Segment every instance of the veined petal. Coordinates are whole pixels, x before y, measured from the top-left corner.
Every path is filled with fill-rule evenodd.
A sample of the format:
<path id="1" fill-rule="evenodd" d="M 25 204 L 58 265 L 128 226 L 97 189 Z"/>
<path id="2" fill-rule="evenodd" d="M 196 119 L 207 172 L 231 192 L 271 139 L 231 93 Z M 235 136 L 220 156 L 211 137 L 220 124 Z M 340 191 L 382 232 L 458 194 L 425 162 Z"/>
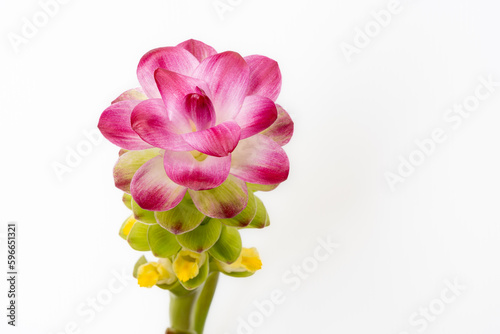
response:
<path id="1" fill-rule="evenodd" d="M 236 176 L 247 182 L 262 184 L 274 184 L 282 182 L 287 179 L 289 172 L 289 160 L 284 150 L 275 142 L 268 137 L 258 134 L 240 141 L 237 147 L 232 154 L 231 173 Z"/>
<path id="2" fill-rule="evenodd" d="M 195 93 L 199 94 L 207 91 L 207 85 L 200 80 L 163 69 L 158 69 L 155 73 L 155 78 L 170 120 L 183 132 L 193 131 L 190 124 L 191 110 L 186 110 L 186 96 Z"/>
<path id="3" fill-rule="evenodd" d="M 289 115 L 280 105 L 276 105 L 278 113 L 278 117 L 276 121 L 268 128 L 261 133 L 266 136 L 267 136 L 276 142 L 281 146 L 286 145 L 290 140 L 293 134 L 294 128 L 294 123 Z"/>
<path id="4" fill-rule="evenodd" d="M 176 237 L 179 244 L 185 248 L 198 253 L 201 253 L 209 249 L 216 243 L 220 236 L 222 228 L 222 225 L 219 221 L 208 218 L 208 219 L 195 229 L 186 233 L 177 235 Z"/>
<path id="5" fill-rule="evenodd" d="M 136 105 L 137 105 L 142 101 L 136 100 L 127 100 L 115 103 L 108 107 L 101 115 L 98 125 L 99 129 L 106 139 L 118 146 L 130 150 L 139 150 L 151 148 L 153 147 L 142 140 L 139 136 L 132 128 L 130 122 L 131 114 Z"/>
<path id="6" fill-rule="evenodd" d="M 160 68 L 186 75 L 190 75 L 195 68 L 199 65 L 199 61 L 188 51 L 180 47 L 162 47 L 150 51 L 143 56 L 140 61 L 137 70 L 137 76 L 140 83 L 146 94 L 151 98 L 159 98 L 160 96 L 154 77 L 155 71 Z"/>
<path id="7" fill-rule="evenodd" d="M 224 182 L 229 174 L 231 162 L 231 156 L 229 155 L 222 157 L 205 156 L 202 161 L 196 159 L 191 152 L 176 152 L 166 150 L 164 156 L 164 162 L 165 170 L 169 178 L 178 184 L 192 189 L 199 190 L 210 189 L 218 186 Z"/>
<path id="8" fill-rule="evenodd" d="M 192 150 L 191 146 L 177 133 L 179 131 L 174 122 L 170 121 L 168 118 L 166 109 L 161 99 L 149 99 L 138 104 L 134 109 L 131 116 L 131 125 L 133 130 L 146 142 L 156 147 L 171 150 Z"/>
<path id="9" fill-rule="evenodd" d="M 220 261 L 225 263 L 230 264 L 236 261 L 241 253 L 242 249 L 242 242 L 240 234 L 237 228 L 222 225 L 222 230 L 219 238 L 217 241 L 209 250 L 210 255 L 216 259 Z"/>
<path id="10" fill-rule="evenodd" d="M 257 228 L 261 229 L 269 225 L 270 225 L 270 219 L 266 209 L 262 201 L 256 196 L 255 196 L 257 207 L 256 213 L 253 219 L 249 225 L 247 226 L 250 228 Z"/>
<path id="11" fill-rule="evenodd" d="M 240 128 L 236 122 L 232 121 L 226 121 L 214 127 L 201 131 L 187 133 L 182 136 L 187 143 L 194 149 L 198 151 L 211 156 L 222 157 L 226 156 L 232 152 L 238 144 L 240 137 Z"/>
<path id="12" fill-rule="evenodd" d="M 186 188 L 175 183 L 169 178 L 165 172 L 163 165 L 163 157 L 159 156 L 152 159 L 146 163 L 137 171 L 132 180 L 131 187 L 131 193 L 133 198 L 141 208 L 151 211 L 165 211 L 174 208 L 182 199 L 186 192 Z"/>
<path id="13" fill-rule="evenodd" d="M 118 188 L 130 194 L 130 184 L 134 175 L 141 166 L 151 159 L 159 155 L 160 154 L 160 150 L 156 148 L 151 149 L 136 151 L 129 151 L 120 156 L 117 162 L 114 167 L 113 173 L 115 185 Z"/>
<path id="14" fill-rule="evenodd" d="M 250 68 L 250 80 L 247 92 L 247 95 L 259 95 L 267 97 L 273 101 L 276 101 L 281 89 L 281 73 L 277 62 L 267 57 L 259 55 L 252 55 L 244 58 Z"/>
<path id="15" fill-rule="evenodd" d="M 257 211 L 257 203 L 256 196 L 250 191 L 248 191 L 248 199 L 246 207 L 239 214 L 232 218 L 226 219 L 216 219 L 224 225 L 241 228 L 248 226 L 251 223 L 255 216 Z"/>
<path id="16" fill-rule="evenodd" d="M 234 120 L 241 126 L 241 135 L 240 139 L 244 139 L 249 137 L 266 129 L 276 121 L 277 117 L 277 108 L 273 101 L 266 97 L 255 95 L 246 97 L 240 111 Z"/>
<path id="17" fill-rule="evenodd" d="M 129 100 L 138 100 L 140 101 L 145 100 L 148 98 L 147 96 L 142 89 L 142 88 L 138 87 L 140 88 L 136 88 L 128 90 L 123 93 L 113 101 L 112 100 L 112 104 L 122 101 Z"/>
<path id="18" fill-rule="evenodd" d="M 235 217 L 237 215 L 247 206 L 248 198 L 248 194 L 245 182 L 235 176 L 229 175 L 226 181 L 219 186 L 219 187 L 208 190 L 196 191 L 189 189 L 189 193 L 198 210 L 209 217 L 222 219 Z"/>
<path id="19" fill-rule="evenodd" d="M 217 53 L 215 49 L 212 47 L 200 41 L 192 39 L 183 42 L 177 45 L 177 47 L 180 47 L 185 49 L 195 56 L 200 62 L 206 58 Z"/>
<path id="20" fill-rule="evenodd" d="M 217 116 L 217 124 L 230 119 L 234 119 L 240 109 L 246 95 L 249 79 L 250 71 L 248 66 L 244 59 L 237 53 L 228 51 L 211 56 L 203 60 L 193 73 L 193 77 L 203 80 L 208 84 L 210 94 L 209 95 L 214 106 Z"/>
<path id="21" fill-rule="evenodd" d="M 197 93 L 192 93 L 185 96 L 184 101 L 184 106 L 186 113 L 186 115 L 191 122 L 192 131 L 198 131 L 207 129 L 215 125 L 215 111 L 212 103 L 206 94 L 202 90 L 197 87 Z"/>
<path id="22" fill-rule="evenodd" d="M 176 239 L 175 235 L 174 235 L 159 225 L 150 225 L 148 229 L 148 241 L 151 250 L 154 256 L 158 257 L 165 258 L 175 255 L 181 248 Z"/>
<path id="23" fill-rule="evenodd" d="M 195 206 L 188 192 L 181 202 L 174 208 L 170 210 L 162 212 L 156 212 L 155 215 L 159 225 L 174 234 L 182 234 L 196 229 L 203 221 L 205 217 Z"/>

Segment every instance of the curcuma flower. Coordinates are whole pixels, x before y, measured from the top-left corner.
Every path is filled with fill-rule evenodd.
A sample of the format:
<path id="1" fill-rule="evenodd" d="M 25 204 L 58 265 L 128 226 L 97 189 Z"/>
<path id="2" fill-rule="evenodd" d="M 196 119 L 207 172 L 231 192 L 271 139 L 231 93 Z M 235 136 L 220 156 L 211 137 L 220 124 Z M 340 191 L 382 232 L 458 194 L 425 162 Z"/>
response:
<path id="1" fill-rule="evenodd" d="M 133 200 L 141 209 L 153 212 L 167 212 L 178 206 L 183 200 L 193 204 L 203 215 L 213 218 L 226 219 L 235 217 L 245 209 L 251 196 L 251 190 L 270 190 L 287 179 L 289 171 L 289 161 L 282 147 L 290 140 L 293 132 L 293 123 L 287 112 L 275 103 L 281 88 L 281 74 L 277 63 L 269 58 L 258 55 L 243 57 L 232 51 L 218 53 L 211 47 L 199 41 L 189 40 L 176 46 L 155 49 L 145 54 L 139 62 L 137 74 L 141 88 L 130 90 L 122 94 L 102 113 L 98 127 L 106 138 L 123 149 L 114 171 L 115 183 L 118 188 L 132 195 Z"/>
<path id="2" fill-rule="evenodd" d="M 175 282 L 177 278 L 176 277 L 173 270 L 171 261 L 167 258 L 163 258 L 156 262 L 149 262 L 140 266 L 137 272 L 137 277 L 139 286 L 144 287 L 150 288 L 158 284 L 164 284 L 169 285 Z"/>
<path id="3" fill-rule="evenodd" d="M 249 276 L 262 268 L 262 263 L 258 252 L 256 248 L 242 248 L 241 254 L 236 261 L 230 264 L 221 261 L 217 261 L 217 264 L 220 270 L 224 273 L 231 276 Z"/>

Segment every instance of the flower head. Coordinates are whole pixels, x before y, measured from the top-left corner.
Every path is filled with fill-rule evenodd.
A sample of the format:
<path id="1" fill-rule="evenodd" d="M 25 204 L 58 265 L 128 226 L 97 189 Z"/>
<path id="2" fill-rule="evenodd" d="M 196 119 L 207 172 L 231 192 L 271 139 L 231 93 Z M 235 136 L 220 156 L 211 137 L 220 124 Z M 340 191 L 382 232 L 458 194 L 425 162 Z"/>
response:
<path id="1" fill-rule="evenodd" d="M 242 248 L 242 252 L 237 260 L 231 264 L 227 264 L 223 262 L 219 262 L 220 269 L 225 273 L 237 273 L 246 272 L 253 273 L 261 269 L 262 263 L 258 252 L 256 248 Z"/>
<path id="2" fill-rule="evenodd" d="M 174 261 L 173 266 L 173 270 L 178 279 L 182 282 L 185 282 L 197 276 L 198 276 L 201 266 L 207 261 L 205 252 L 201 254 L 187 250 L 181 250 L 177 255 Z"/>
<path id="3" fill-rule="evenodd" d="M 199 41 L 189 40 L 176 46 L 155 49 L 145 54 L 139 62 L 137 73 L 141 88 L 127 91 L 118 97 L 101 115 L 99 127 L 104 136 L 113 143 L 124 149 L 115 169 L 115 183 L 120 189 L 131 193 L 134 200 L 141 208 L 151 211 L 167 211 L 176 207 L 188 193 L 197 209 L 205 215 L 214 218 L 225 219 L 234 217 L 244 210 L 249 200 L 248 183 L 270 186 L 276 185 L 287 179 L 289 170 L 288 158 L 281 146 L 288 142 L 293 132 L 293 123 L 285 110 L 275 103 L 281 88 L 281 75 L 278 65 L 274 60 L 258 55 L 243 57 L 232 51 L 218 53 L 211 47 Z"/>
<path id="4" fill-rule="evenodd" d="M 138 269 L 137 274 L 138 283 L 141 287 L 145 287 L 150 288 L 158 284 L 171 284 L 176 281 L 176 277 L 173 270 L 171 261 L 167 258 L 163 258 L 158 260 L 158 262 L 149 262 L 140 266 Z"/>

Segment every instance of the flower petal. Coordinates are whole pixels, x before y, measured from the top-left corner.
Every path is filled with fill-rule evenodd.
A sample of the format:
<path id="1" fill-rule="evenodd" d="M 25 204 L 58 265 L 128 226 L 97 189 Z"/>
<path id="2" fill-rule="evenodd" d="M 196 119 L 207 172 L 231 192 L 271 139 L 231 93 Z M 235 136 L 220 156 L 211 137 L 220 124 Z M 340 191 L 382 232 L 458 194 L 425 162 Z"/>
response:
<path id="1" fill-rule="evenodd" d="M 115 103 L 122 101 L 129 100 L 145 100 L 148 98 L 142 89 L 142 88 L 138 87 L 140 88 L 136 88 L 128 90 L 123 93 L 113 101 L 112 100 L 112 104 Z"/>
<path id="2" fill-rule="evenodd" d="M 244 58 L 250 68 L 250 80 L 247 92 L 247 95 L 259 95 L 267 97 L 275 102 L 281 90 L 281 73 L 277 62 L 267 57 L 259 55 L 252 55 Z"/>
<path id="3" fill-rule="evenodd" d="M 236 261 L 241 253 L 242 249 L 242 242 L 241 237 L 239 231 L 235 228 L 222 225 L 222 230 L 219 238 L 215 244 L 209 249 L 209 254 L 216 259 L 220 261 L 225 263 L 230 264 Z"/>
<path id="4" fill-rule="evenodd" d="M 129 151 L 120 156 L 117 162 L 114 167 L 113 173 L 115 185 L 118 188 L 126 192 L 126 193 L 130 193 L 130 184 L 134 175 L 139 168 L 148 161 L 153 158 L 160 154 L 160 150 L 156 148 L 151 149 L 136 151 Z"/>
<path id="5" fill-rule="evenodd" d="M 186 192 L 186 188 L 177 184 L 170 180 L 165 172 L 163 165 L 163 157 L 159 156 L 152 159 L 145 164 L 137 171 L 132 180 L 131 187 L 131 193 L 133 198 L 139 205 L 142 209 L 153 211 L 165 211 L 174 208 L 182 199 Z"/>
<path id="6" fill-rule="evenodd" d="M 104 137 L 117 146 L 130 150 L 139 150 L 151 148 L 152 146 L 142 140 L 136 132 L 132 128 L 130 122 L 131 114 L 135 106 L 142 101 L 136 100 L 127 100 L 112 104 L 112 105 L 103 111 L 99 120 L 98 127 Z"/>
<path id="7" fill-rule="evenodd" d="M 241 228 L 248 226 L 251 223 L 255 216 L 257 211 L 257 203 L 256 196 L 250 191 L 248 191 L 248 201 L 246 206 L 244 210 L 239 213 L 239 214 L 232 218 L 226 219 L 217 219 L 223 224 L 229 226 Z"/>
<path id="8" fill-rule="evenodd" d="M 268 128 L 261 133 L 267 136 L 276 142 L 281 146 L 286 145 L 290 140 L 293 134 L 294 128 L 294 123 L 289 115 L 280 105 L 276 105 L 278 112 L 278 117 L 276 121 Z"/>
<path id="9" fill-rule="evenodd" d="M 137 70 L 137 76 L 140 83 L 146 94 L 151 98 L 158 98 L 160 95 L 154 78 L 154 74 L 157 69 L 160 68 L 186 75 L 190 75 L 194 69 L 198 66 L 199 62 L 190 52 L 181 47 L 162 47 L 150 51 L 143 56 L 140 61 Z"/>
<path id="10" fill-rule="evenodd" d="M 180 47 L 185 49 L 195 56 L 200 62 L 206 58 L 217 53 L 215 49 L 212 47 L 200 41 L 192 39 L 183 42 L 177 45 L 177 47 Z"/>
<path id="11" fill-rule="evenodd" d="M 197 93 L 192 93 L 185 96 L 184 101 L 184 110 L 188 119 L 192 122 L 191 126 L 194 126 L 193 131 L 199 130 L 198 131 L 207 129 L 215 125 L 215 111 L 212 103 L 206 94 L 202 90 L 197 87 Z"/>
<path id="12" fill-rule="evenodd" d="M 227 218 L 232 218 L 239 214 L 247 206 L 248 198 L 246 183 L 235 176 L 230 175 L 223 184 L 218 187 L 209 190 L 195 191 L 189 188 L 189 193 L 199 211 L 208 216 L 214 218 L 218 218 L 222 219 Z"/>
<path id="13" fill-rule="evenodd" d="M 210 189 L 218 186 L 224 182 L 228 176 L 231 163 L 231 156 L 219 157 L 207 156 L 201 161 L 196 159 L 191 152 L 176 152 L 166 150 L 164 156 L 164 162 L 165 170 L 169 178 L 178 184 L 196 190 L 201 190 Z"/>
<path id="14" fill-rule="evenodd" d="M 147 238 L 147 233 L 149 225 L 144 224 L 136 220 L 127 236 L 127 240 L 130 245 L 134 250 L 141 251 L 149 251 L 150 249 Z"/>
<path id="15" fill-rule="evenodd" d="M 178 243 L 175 236 L 171 233 L 159 225 L 151 225 L 148 229 L 148 242 L 150 246 L 152 252 L 155 257 L 166 258 L 177 254 L 181 247 Z"/>
<path id="16" fill-rule="evenodd" d="M 222 157 L 226 156 L 234 150 L 238 143 L 240 136 L 240 128 L 236 122 L 232 121 L 226 121 L 214 127 L 202 131 L 198 131 L 184 134 L 183 138 L 193 149 L 211 156 Z"/>
<path id="17" fill-rule="evenodd" d="M 205 215 L 198 211 L 188 193 L 187 193 L 180 203 L 174 208 L 170 210 L 162 212 L 156 212 L 155 215 L 158 224 L 167 230 L 174 234 L 181 234 L 195 229 L 201 224 L 205 217 Z"/>
<path id="18" fill-rule="evenodd" d="M 235 120 L 240 126 L 242 130 L 240 139 L 244 139 L 249 137 L 266 129 L 276 121 L 277 117 L 277 108 L 273 101 L 265 97 L 255 95 L 246 97 L 240 111 L 236 117 Z"/>
<path id="19" fill-rule="evenodd" d="M 230 119 L 234 118 L 240 109 L 246 95 L 250 73 L 249 67 L 243 58 L 237 53 L 228 51 L 211 56 L 202 61 L 193 73 L 193 77 L 203 80 L 208 84 L 208 92 L 217 113 L 217 124 Z"/>
<path id="20" fill-rule="evenodd" d="M 155 73 L 155 78 L 170 120 L 183 132 L 187 132 L 192 131 L 190 122 L 191 110 L 186 110 L 186 96 L 195 93 L 200 94 L 206 90 L 207 88 L 206 84 L 200 80 L 173 72 L 161 69 L 158 69 Z"/>
<path id="21" fill-rule="evenodd" d="M 171 150 L 190 150 L 192 149 L 189 144 L 185 142 L 181 135 L 177 134 L 179 130 L 176 126 L 176 124 L 168 119 L 167 112 L 161 99 L 149 99 L 138 104 L 134 109 L 131 116 L 131 125 L 133 130 L 146 142 L 156 147 Z"/>
<path id="22" fill-rule="evenodd" d="M 244 140 L 240 141 L 237 147 L 232 154 L 231 173 L 236 176 L 247 182 L 262 184 L 274 184 L 282 182 L 287 179 L 289 171 L 289 161 L 287 156 L 283 149 L 275 142 L 268 137 L 258 134 Z"/>
<path id="23" fill-rule="evenodd" d="M 118 188 L 126 192 L 126 193 L 130 193 L 130 184 L 135 173 L 142 165 L 151 159 L 160 154 L 160 150 L 155 148 L 151 149 L 136 151 L 129 151 L 124 154 L 120 156 L 117 162 L 114 167 L 113 173 L 115 185 Z"/>
<path id="24" fill-rule="evenodd" d="M 257 210 L 255 215 L 253 219 L 249 225 L 246 227 L 251 228 L 256 228 L 261 229 L 265 227 L 270 225 L 270 221 L 269 216 L 265 207 L 262 201 L 256 195 L 255 197 L 257 205 Z"/>
<path id="25" fill-rule="evenodd" d="M 195 229 L 191 231 L 181 234 L 177 235 L 177 240 L 180 245 L 185 248 L 198 253 L 201 253 L 211 248 L 217 241 L 221 235 L 222 225 L 219 221 L 208 218 L 204 222 Z"/>
<path id="26" fill-rule="evenodd" d="M 138 205 L 136 201 L 132 200 L 132 209 L 133 215 L 136 220 L 141 222 L 147 225 L 156 225 L 157 223 L 154 212 L 143 209 Z"/>

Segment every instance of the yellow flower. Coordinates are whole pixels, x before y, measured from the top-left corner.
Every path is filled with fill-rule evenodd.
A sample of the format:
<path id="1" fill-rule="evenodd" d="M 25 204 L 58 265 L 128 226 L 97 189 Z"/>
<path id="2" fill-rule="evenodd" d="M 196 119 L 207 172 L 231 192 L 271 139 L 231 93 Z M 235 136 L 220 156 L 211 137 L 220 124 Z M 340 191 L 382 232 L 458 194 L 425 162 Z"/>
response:
<path id="1" fill-rule="evenodd" d="M 227 273 L 236 272 L 254 272 L 262 268 L 262 263 L 258 252 L 256 248 L 242 248 L 242 251 L 238 259 L 234 263 L 230 264 L 220 262 L 221 269 Z"/>
<path id="2" fill-rule="evenodd" d="M 157 284 L 172 284 L 176 279 L 172 266 L 171 260 L 164 258 L 158 260 L 158 262 L 149 262 L 140 266 L 137 273 L 138 282 L 139 286 L 144 287 L 150 288 Z"/>
<path id="3" fill-rule="evenodd" d="M 204 253 L 201 254 L 184 249 L 179 252 L 176 257 L 173 264 L 173 270 L 178 278 L 181 282 L 185 282 L 197 276 L 201 267 L 204 263 L 206 259 L 206 254 Z"/>
<path id="4" fill-rule="evenodd" d="M 125 237 L 127 237 L 131 230 L 133 226 L 136 222 L 137 220 L 132 216 L 130 216 L 125 222 L 122 228 L 122 232 Z"/>

